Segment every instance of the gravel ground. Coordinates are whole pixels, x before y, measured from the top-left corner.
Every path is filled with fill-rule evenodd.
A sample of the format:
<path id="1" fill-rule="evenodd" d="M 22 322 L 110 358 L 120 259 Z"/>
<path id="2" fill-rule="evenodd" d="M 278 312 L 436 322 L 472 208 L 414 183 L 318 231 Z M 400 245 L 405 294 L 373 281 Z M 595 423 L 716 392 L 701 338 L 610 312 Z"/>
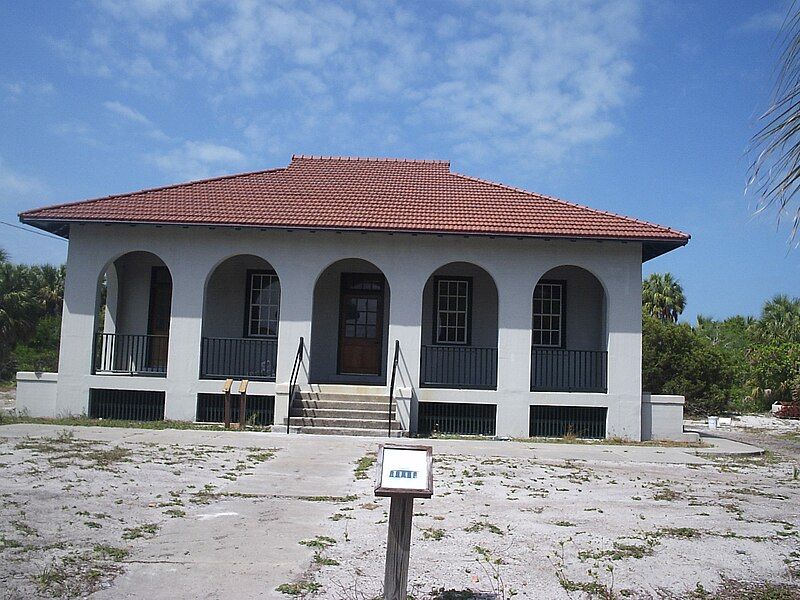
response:
<path id="1" fill-rule="evenodd" d="M 240 433 L 146 431 L 13 425 L 0 428 L 0 598 L 58 597 L 139 598 L 270 598 L 371 599 L 381 591 L 389 500 L 373 497 L 371 452 L 380 440 Z M 435 497 L 416 501 L 410 570 L 410 590 L 415 598 L 683 598 L 760 598 L 743 591 L 775 586 L 769 599 L 800 598 L 800 591 L 793 586 L 800 571 L 798 481 L 794 463 L 779 456 L 702 458 L 676 448 L 580 447 L 587 460 L 558 460 L 579 447 L 503 442 L 436 442 L 435 446 Z"/>
<path id="2" fill-rule="evenodd" d="M 800 461 L 800 420 L 779 419 L 773 416 L 759 415 L 746 415 L 739 417 L 734 417 L 730 426 L 724 426 L 712 431 L 708 431 L 705 422 L 693 421 L 687 421 L 688 427 L 728 439 L 756 445 L 765 449 L 779 454 L 788 459 Z"/>
<path id="3" fill-rule="evenodd" d="M 16 403 L 16 387 L 8 389 L 0 388 L 0 411 L 10 411 L 14 410 Z"/>
<path id="4" fill-rule="evenodd" d="M 729 588 L 720 597 L 747 598 L 737 587 L 763 588 L 766 584 L 791 586 L 800 574 L 798 482 L 789 463 L 765 458 L 718 459 L 707 465 L 613 464 L 593 461 L 543 463 L 537 460 L 476 459 L 466 456 L 437 456 L 437 494 L 430 500 L 416 501 L 409 587 L 414 597 L 559 598 L 601 597 L 671 598 L 704 597 L 707 592 Z M 339 564 L 319 564 L 308 573 L 308 581 L 321 585 L 320 599 L 371 598 L 380 591 L 387 518 L 385 503 L 367 502 L 353 505 L 351 511 L 339 511 L 322 531 L 323 558 Z M 788 587 L 768 598 L 800 598 L 800 588 Z M 451 597 L 433 592 L 451 589 Z"/>

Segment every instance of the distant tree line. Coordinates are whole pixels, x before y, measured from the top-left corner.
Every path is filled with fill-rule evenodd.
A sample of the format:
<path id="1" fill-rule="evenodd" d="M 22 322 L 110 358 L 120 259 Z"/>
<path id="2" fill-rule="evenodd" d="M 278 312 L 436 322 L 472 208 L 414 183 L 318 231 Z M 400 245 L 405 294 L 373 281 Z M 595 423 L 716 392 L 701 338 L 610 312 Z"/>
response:
<path id="1" fill-rule="evenodd" d="M 687 303 L 681 285 L 671 274 L 651 274 L 643 283 L 643 388 L 655 394 L 677 394 L 686 396 L 686 412 L 690 414 L 708 414 L 729 412 L 759 412 L 768 410 L 772 403 L 800 402 L 800 299 L 779 294 L 765 303 L 759 317 L 734 316 L 720 321 L 699 315 L 694 326 L 676 321 Z"/>
<path id="2" fill-rule="evenodd" d="M 58 364 L 58 355 L 65 272 L 64 266 L 38 265 L 31 266 L 11 263 L 6 252 L 0 249 L 0 381 L 12 380 L 16 372 L 21 370 L 44 371 L 56 371 Z"/>

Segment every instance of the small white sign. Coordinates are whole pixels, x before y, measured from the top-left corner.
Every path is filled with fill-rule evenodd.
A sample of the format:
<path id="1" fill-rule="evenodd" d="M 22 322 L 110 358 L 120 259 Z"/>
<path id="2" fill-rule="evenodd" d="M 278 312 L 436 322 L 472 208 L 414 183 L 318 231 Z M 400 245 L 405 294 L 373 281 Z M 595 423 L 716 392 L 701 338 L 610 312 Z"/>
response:
<path id="1" fill-rule="evenodd" d="M 401 494 L 405 493 L 422 496 L 430 496 L 432 492 L 431 461 L 431 448 L 418 446 L 403 447 L 399 445 L 379 447 L 379 468 L 376 492 L 381 495 Z"/>

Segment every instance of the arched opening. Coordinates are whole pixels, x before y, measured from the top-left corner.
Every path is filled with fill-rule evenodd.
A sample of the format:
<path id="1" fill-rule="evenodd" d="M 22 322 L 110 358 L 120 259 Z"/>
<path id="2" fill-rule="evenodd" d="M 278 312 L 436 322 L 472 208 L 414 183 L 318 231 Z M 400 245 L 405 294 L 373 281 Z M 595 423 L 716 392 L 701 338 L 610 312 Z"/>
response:
<path id="1" fill-rule="evenodd" d="M 172 296 L 172 279 L 169 269 L 160 258 L 150 252 L 134 251 L 123 255 L 108 264 L 99 277 L 97 296 L 98 309 L 95 321 L 95 345 L 93 373 L 166 376 Z"/>
<path id="2" fill-rule="evenodd" d="M 497 389 L 498 295 L 496 284 L 488 272 L 475 264 L 464 262 L 455 262 L 439 267 L 428 279 L 423 291 L 421 336 L 422 334 L 420 383 L 421 387 L 432 387 L 466 389 Z"/>
<path id="3" fill-rule="evenodd" d="M 251 380 L 274 381 L 276 374 L 281 291 L 279 278 L 272 266 L 265 259 L 252 255 L 237 255 L 224 260 L 210 274 L 205 286 L 203 312 L 201 352 L 201 379 L 247 378 Z"/>
<path id="4" fill-rule="evenodd" d="M 340 383 L 385 384 L 388 343 L 390 290 L 382 270 L 364 259 L 341 259 L 327 267 L 318 277 L 314 290 L 310 352 L 310 380 L 315 383 Z"/>
<path id="5" fill-rule="evenodd" d="M 559 266 L 548 271 L 542 276 L 536 286 L 533 293 L 531 391 L 586 392 L 607 392 L 607 356 L 606 297 L 602 283 L 590 272 L 578 266 Z"/>

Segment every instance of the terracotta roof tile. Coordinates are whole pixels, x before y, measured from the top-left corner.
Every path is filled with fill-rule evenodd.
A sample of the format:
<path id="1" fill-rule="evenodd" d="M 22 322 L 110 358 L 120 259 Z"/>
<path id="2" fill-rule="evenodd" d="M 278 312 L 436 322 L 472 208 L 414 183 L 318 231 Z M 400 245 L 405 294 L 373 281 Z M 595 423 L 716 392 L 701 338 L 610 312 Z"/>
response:
<path id="1" fill-rule="evenodd" d="M 20 220 L 34 224 L 45 222 L 117 222 L 162 223 L 294 228 L 314 228 L 495 235 L 595 238 L 686 242 L 690 236 L 679 231 L 515 188 L 451 172 L 449 161 L 328 157 L 295 155 L 288 167 L 228 176 L 37 209 L 21 213 Z"/>

